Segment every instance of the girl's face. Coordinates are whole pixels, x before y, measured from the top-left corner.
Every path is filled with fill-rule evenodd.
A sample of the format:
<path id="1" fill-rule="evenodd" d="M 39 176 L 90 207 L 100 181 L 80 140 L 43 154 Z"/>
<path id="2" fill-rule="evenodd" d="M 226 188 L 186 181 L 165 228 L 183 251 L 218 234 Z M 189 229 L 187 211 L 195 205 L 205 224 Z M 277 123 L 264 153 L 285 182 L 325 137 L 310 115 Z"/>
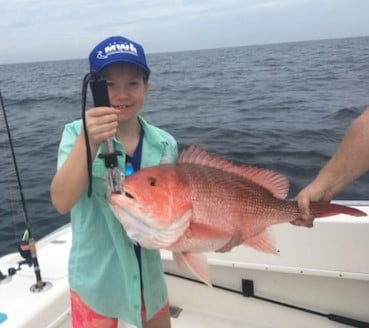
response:
<path id="1" fill-rule="evenodd" d="M 110 105 L 116 109 L 120 110 L 120 114 L 118 114 L 118 121 L 121 122 L 128 121 L 137 116 L 143 104 L 145 95 L 148 88 L 147 80 L 141 70 L 136 65 L 125 63 L 119 63 L 110 65 L 102 71 L 102 75 L 107 81 Z"/>

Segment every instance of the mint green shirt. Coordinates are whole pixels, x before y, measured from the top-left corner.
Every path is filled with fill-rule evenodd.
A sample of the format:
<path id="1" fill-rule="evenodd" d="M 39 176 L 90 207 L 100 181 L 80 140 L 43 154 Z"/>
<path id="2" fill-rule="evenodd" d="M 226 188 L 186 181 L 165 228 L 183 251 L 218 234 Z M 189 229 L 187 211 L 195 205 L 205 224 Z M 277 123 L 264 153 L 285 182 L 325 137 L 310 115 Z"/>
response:
<path id="1" fill-rule="evenodd" d="M 109 208 L 106 197 L 106 189 L 103 178 L 106 171 L 104 161 L 96 157 L 93 162 L 92 172 L 93 176 L 91 199 L 87 195 L 87 183 L 83 193 L 71 210 L 72 240 L 72 245 L 69 262 L 69 281 L 71 289 L 80 295 L 84 302 L 96 312 L 109 317 L 117 318 L 141 327 L 141 290 L 139 266 L 133 245 L 122 226 Z M 150 318 L 167 303 L 167 293 L 159 251 L 142 248 L 141 253 L 143 292 L 147 318 Z M 144 133 L 142 149 L 141 167 L 157 165 L 165 152 L 171 162 L 174 162 L 178 154 L 176 141 L 170 134 L 146 122 L 143 118 L 139 117 Z M 72 148 L 74 143 L 82 128 L 82 120 L 76 120 L 66 125 L 64 129 L 58 155 L 58 169 L 62 165 Z M 125 160 L 125 152 L 122 145 L 117 139 L 113 139 L 115 149 L 121 151 L 124 156 L 118 156 L 118 167 L 124 170 Z M 84 154 L 80 161 L 87 161 Z"/>

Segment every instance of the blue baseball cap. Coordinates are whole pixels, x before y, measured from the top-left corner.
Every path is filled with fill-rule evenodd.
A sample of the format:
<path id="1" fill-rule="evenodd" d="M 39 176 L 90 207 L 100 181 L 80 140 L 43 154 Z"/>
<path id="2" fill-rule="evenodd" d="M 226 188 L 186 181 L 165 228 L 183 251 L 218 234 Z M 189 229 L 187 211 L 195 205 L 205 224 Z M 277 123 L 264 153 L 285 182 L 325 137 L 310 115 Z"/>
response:
<path id="1" fill-rule="evenodd" d="M 90 68 L 90 72 L 99 72 L 103 69 L 109 65 L 113 63 L 125 62 L 133 64 L 137 66 L 142 69 L 147 78 L 148 78 L 150 74 L 150 70 L 147 64 L 145 55 L 143 47 L 139 44 L 133 41 L 121 36 L 112 36 L 102 41 L 94 47 L 89 56 Z"/>

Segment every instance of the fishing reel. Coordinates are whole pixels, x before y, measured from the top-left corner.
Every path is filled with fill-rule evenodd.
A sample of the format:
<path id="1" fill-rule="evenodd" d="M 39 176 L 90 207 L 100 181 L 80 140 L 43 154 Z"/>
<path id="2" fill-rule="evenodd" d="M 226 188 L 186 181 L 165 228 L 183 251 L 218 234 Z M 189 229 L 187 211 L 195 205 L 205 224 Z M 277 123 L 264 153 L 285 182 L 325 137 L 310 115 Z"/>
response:
<path id="1" fill-rule="evenodd" d="M 6 283 L 10 281 L 12 276 L 16 274 L 18 270 L 19 271 L 20 271 L 23 265 L 28 265 L 30 268 L 32 265 L 32 257 L 28 241 L 24 240 L 22 240 L 17 246 L 19 253 L 24 260 L 17 262 L 18 266 L 17 268 L 11 267 L 7 270 L 8 275 L 4 275 L 0 270 L 0 284 Z"/>
<path id="2" fill-rule="evenodd" d="M 3 274 L 0 270 L 0 284 L 9 283 L 15 274 L 22 269 L 22 266 L 27 265 L 30 267 L 34 266 L 37 280 L 35 284 L 30 287 L 30 291 L 34 293 L 38 293 L 40 292 L 49 290 L 53 285 L 49 282 L 42 281 L 40 271 L 38 264 L 38 261 L 35 254 L 32 256 L 31 241 L 34 242 L 33 239 L 28 239 L 28 232 L 24 232 L 26 233 L 21 241 L 17 246 L 20 256 L 25 260 L 18 261 L 18 267 L 10 267 L 7 271 L 8 275 Z"/>
<path id="3" fill-rule="evenodd" d="M 17 247 L 20 255 L 24 258 L 24 261 L 21 261 L 17 263 L 20 265 L 28 264 L 30 266 L 32 266 L 32 257 L 30 247 L 28 241 L 22 240 L 18 245 Z"/>

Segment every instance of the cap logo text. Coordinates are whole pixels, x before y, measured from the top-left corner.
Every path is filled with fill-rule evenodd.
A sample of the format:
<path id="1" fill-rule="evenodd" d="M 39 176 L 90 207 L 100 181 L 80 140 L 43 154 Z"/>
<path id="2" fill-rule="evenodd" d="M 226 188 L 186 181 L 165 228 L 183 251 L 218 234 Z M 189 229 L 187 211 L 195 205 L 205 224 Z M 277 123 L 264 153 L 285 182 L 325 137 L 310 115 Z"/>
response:
<path id="1" fill-rule="evenodd" d="M 125 53 L 133 55 L 138 56 L 137 50 L 135 46 L 131 43 L 113 43 L 115 44 L 110 44 L 103 50 L 99 50 L 97 53 L 96 58 L 99 59 L 106 59 L 111 55 L 121 53 Z"/>

